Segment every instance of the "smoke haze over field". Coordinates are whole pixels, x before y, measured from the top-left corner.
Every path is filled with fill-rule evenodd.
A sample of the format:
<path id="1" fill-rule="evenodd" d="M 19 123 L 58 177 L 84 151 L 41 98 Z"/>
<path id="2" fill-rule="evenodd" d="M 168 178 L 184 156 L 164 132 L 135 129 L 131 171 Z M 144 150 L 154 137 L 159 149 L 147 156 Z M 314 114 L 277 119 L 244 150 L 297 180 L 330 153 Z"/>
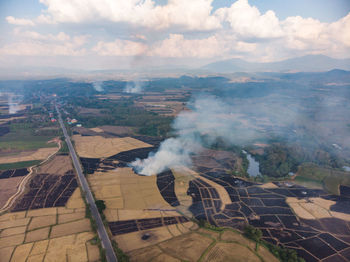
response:
<path id="1" fill-rule="evenodd" d="M 92 85 L 94 89 L 98 92 L 102 92 L 104 91 L 103 86 L 103 82 L 99 81 L 94 81 L 96 82 L 92 82 Z"/>
<path id="2" fill-rule="evenodd" d="M 11 93 L 8 97 L 8 104 L 9 110 L 9 114 L 16 114 L 20 109 L 19 104 L 18 106 L 19 101 L 15 101 L 14 98 L 14 97 Z"/>
<path id="3" fill-rule="evenodd" d="M 139 81 L 134 81 L 132 82 L 128 82 L 124 90 L 125 93 L 130 93 L 134 94 L 141 93 L 143 90 L 143 86 L 141 82 Z"/>
<path id="4" fill-rule="evenodd" d="M 216 97 L 207 95 L 208 96 L 201 96 L 189 102 L 188 107 L 192 110 L 180 113 L 173 123 L 173 127 L 177 137 L 167 139 L 161 144 L 159 149 L 156 153 L 151 155 L 146 159 L 142 160 L 138 159 L 130 164 L 135 168 L 138 173 L 145 175 L 152 175 L 157 174 L 169 168 L 183 165 L 188 167 L 191 163 L 191 155 L 200 152 L 204 144 L 213 144 L 219 137 L 231 144 L 242 144 L 258 136 L 258 134 L 254 131 L 245 130 L 239 134 L 239 123 L 235 119 L 235 115 L 230 106 Z"/>
<path id="5" fill-rule="evenodd" d="M 255 142 L 282 141 L 291 145 L 302 146 L 304 154 L 313 156 L 316 151 L 321 150 L 326 154 L 339 154 L 346 158 L 350 156 L 350 141 L 348 137 L 348 128 L 350 121 L 336 121 L 343 118 L 350 111 L 348 90 L 343 89 L 329 91 L 326 95 L 322 93 L 315 94 L 315 90 L 311 86 L 292 90 L 286 89 L 280 90 L 256 84 L 259 88 L 252 87 L 244 86 L 244 93 L 241 93 L 243 87 L 221 90 L 215 93 L 219 96 L 207 95 L 197 96 L 188 102 L 187 107 L 192 111 L 183 111 L 177 116 L 172 125 L 175 137 L 167 139 L 161 144 L 158 151 L 143 160 L 138 159 L 131 164 L 138 173 L 145 175 L 155 175 L 167 169 L 182 165 L 190 167 L 192 154 L 199 153 L 203 147 L 212 145 L 219 139 L 228 145 L 249 145 Z M 343 150 L 335 150 L 332 144 L 339 144 Z"/>

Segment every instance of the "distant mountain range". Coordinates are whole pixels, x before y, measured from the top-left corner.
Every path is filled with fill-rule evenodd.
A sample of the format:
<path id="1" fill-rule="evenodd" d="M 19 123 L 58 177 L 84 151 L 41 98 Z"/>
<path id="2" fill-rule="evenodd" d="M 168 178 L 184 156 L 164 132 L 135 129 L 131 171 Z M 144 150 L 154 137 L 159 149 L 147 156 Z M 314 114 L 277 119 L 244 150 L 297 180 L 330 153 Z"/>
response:
<path id="1" fill-rule="evenodd" d="M 232 59 L 219 61 L 205 65 L 199 69 L 214 73 L 222 73 L 245 72 L 317 72 L 328 71 L 334 69 L 350 70 L 350 59 L 337 59 L 322 55 L 307 55 L 305 56 L 299 57 L 285 60 L 277 62 L 265 63 L 256 63 L 248 62 L 244 60 L 240 59 Z"/>

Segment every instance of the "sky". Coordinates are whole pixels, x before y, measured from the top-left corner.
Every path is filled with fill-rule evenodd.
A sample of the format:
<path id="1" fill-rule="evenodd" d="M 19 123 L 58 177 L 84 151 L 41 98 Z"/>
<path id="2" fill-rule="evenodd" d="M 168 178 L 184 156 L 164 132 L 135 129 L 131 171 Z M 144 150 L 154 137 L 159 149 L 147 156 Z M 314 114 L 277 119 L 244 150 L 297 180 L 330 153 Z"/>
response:
<path id="1" fill-rule="evenodd" d="M 240 58 L 248 61 L 261 62 L 271 62 L 311 54 L 322 54 L 337 58 L 350 58 L 350 0 L 295 0 L 291 1 L 271 0 L 55 0 L 0 0 L 0 69 L 4 72 L 12 72 L 36 68 L 43 70 L 59 68 L 69 70 L 92 70 L 125 69 L 171 66 L 197 67 L 210 62 L 233 58 Z"/>

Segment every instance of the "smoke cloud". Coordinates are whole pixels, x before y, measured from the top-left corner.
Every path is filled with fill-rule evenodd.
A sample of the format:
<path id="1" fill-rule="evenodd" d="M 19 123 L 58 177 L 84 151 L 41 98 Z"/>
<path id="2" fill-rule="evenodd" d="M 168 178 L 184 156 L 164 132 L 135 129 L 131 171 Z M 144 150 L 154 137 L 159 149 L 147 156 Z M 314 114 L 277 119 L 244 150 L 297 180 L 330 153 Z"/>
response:
<path id="1" fill-rule="evenodd" d="M 8 97 L 8 102 L 9 114 L 15 114 L 20 110 L 19 101 L 15 101 L 15 99 L 13 95 L 11 93 Z"/>
<path id="2" fill-rule="evenodd" d="M 96 82 L 92 82 L 92 85 L 94 89 L 98 92 L 102 92 L 104 91 L 103 86 L 103 82 L 99 81 L 94 81 Z"/>
<path id="3" fill-rule="evenodd" d="M 141 82 L 139 81 L 134 81 L 132 82 L 128 82 L 124 90 L 125 93 L 130 93 L 134 94 L 141 93 L 143 90 L 143 86 Z"/>
<path id="4" fill-rule="evenodd" d="M 240 123 L 237 119 L 237 115 L 233 111 L 231 107 L 220 99 L 213 96 L 201 96 L 196 99 L 189 102 L 188 106 L 191 110 L 180 113 L 173 123 L 173 127 L 175 131 L 175 138 L 170 138 L 161 143 L 159 149 L 155 154 L 151 154 L 147 159 L 142 160 L 138 159 L 130 164 L 139 174 L 148 175 L 154 175 L 173 167 L 180 166 L 190 166 L 191 162 L 191 155 L 198 153 L 203 149 L 203 145 L 209 145 L 215 142 L 219 137 L 231 144 L 238 144 L 247 142 L 252 139 L 259 136 L 254 130 L 249 131 L 245 129 L 244 132 L 240 132 Z M 239 132 L 240 135 L 236 136 Z"/>

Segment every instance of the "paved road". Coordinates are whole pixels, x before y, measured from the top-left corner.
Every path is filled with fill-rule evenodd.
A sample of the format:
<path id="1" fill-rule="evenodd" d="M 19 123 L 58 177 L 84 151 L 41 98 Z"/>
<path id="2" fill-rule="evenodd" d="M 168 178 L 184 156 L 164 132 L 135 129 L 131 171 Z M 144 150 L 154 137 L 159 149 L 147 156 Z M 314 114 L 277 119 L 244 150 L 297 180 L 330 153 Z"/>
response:
<path id="1" fill-rule="evenodd" d="M 106 257 L 108 262 L 117 262 L 117 259 L 113 250 L 113 248 L 105 228 L 99 213 L 95 204 L 95 202 L 86 179 L 82 171 L 79 161 L 64 124 L 59 110 L 56 104 L 55 106 L 58 114 L 58 118 L 59 122 L 64 134 L 73 162 L 75 168 L 77 172 L 80 183 L 82 189 L 85 194 L 87 202 L 90 206 L 91 213 L 96 222 L 97 227 L 97 231 L 102 244 L 106 251 Z"/>

